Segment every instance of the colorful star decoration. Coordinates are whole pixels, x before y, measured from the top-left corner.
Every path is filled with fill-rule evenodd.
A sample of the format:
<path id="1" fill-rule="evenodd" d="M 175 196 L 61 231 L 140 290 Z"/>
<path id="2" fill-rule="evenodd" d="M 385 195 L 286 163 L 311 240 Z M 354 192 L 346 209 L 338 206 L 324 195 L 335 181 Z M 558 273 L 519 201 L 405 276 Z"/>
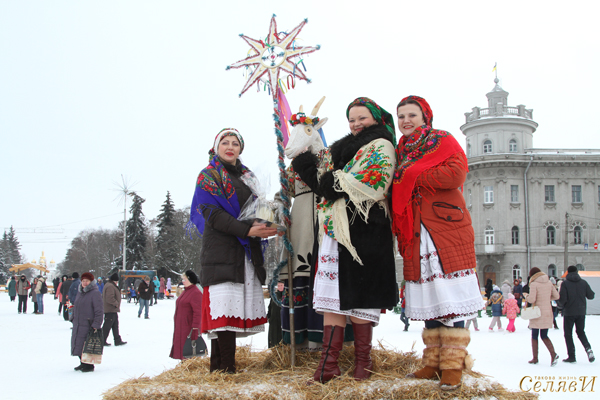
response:
<path id="1" fill-rule="evenodd" d="M 304 20 L 289 33 L 282 32 L 278 33 L 275 19 L 276 15 L 273 15 L 270 23 L 269 32 L 264 41 L 250 38 L 242 34 L 239 35 L 251 46 L 251 50 L 254 54 L 227 67 L 226 69 L 248 67 L 255 67 L 239 95 L 240 97 L 255 83 L 268 73 L 268 81 L 270 85 L 271 93 L 275 96 L 276 89 L 279 81 L 280 71 L 283 70 L 295 78 L 302 79 L 310 83 L 310 81 L 300 69 L 298 65 L 302 60 L 293 60 L 302 55 L 308 54 L 320 49 L 319 45 L 310 47 L 304 46 L 297 46 L 295 41 L 298 35 L 308 20 Z"/>

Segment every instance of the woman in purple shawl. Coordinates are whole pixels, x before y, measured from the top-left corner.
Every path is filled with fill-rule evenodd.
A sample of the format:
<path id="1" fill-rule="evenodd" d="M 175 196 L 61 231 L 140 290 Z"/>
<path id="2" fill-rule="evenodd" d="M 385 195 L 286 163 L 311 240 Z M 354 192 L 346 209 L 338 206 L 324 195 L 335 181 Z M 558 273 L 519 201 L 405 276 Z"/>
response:
<path id="1" fill-rule="evenodd" d="M 245 182 L 254 177 L 251 171 L 240 162 L 239 157 L 244 148 L 243 138 L 236 129 L 225 128 L 216 136 L 213 148 L 209 151 L 210 159 L 209 165 L 199 173 L 189 219 L 195 224 L 202 236 L 200 259 L 202 267 L 200 282 L 204 289 L 203 295 L 201 328 L 211 341 L 211 358 L 210 371 L 222 371 L 235 374 L 235 358 L 236 336 L 243 337 L 264 331 L 264 325 L 267 321 L 262 289 L 266 276 L 260 238 L 277 235 L 277 230 L 255 221 L 241 221 L 237 219 L 244 204 L 253 194 Z"/>

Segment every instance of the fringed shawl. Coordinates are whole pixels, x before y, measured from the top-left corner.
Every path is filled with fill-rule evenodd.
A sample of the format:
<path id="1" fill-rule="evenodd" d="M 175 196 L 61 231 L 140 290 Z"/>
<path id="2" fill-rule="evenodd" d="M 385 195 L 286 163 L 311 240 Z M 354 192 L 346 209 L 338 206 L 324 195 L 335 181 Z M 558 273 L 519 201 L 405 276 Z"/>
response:
<path id="1" fill-rule="evenodd" d="M 398 160 L 392 188 L 393 230 L 398 237 L 399 244 L 401 249 L 411 249 L 414 237 L 413 226 L 413 209 L 415 185 L 419 175 L 445 162 L 454 155 L 458 155 L 465 161 L 461 167 L 468 169 L 463 149 L 450 133 L 424 125 L 414 130 L 412 134 L 401 138 L 396 151 Z M 432 187 L 427 190 L 434 190 Z"/>
<path id="2" fill-rule="evenodd" d="M 387 199 L 388 190 L 391 185 L 395 162 L 393 143 L 386 139 L 380 138 L 368 143 L 361 147 L 352 159 L 343 168 L 334 171 L 335 180 L 334 189 L 339 192 L 345 192 L 349 197 L 348 201 L 353 203 L 357 212 L 363 220 L 367 223 L 369 210 L 377 203 L 388 212 Z M 348 249 L 354 260 L 363 265 L 354 246 L 351 242 L 348 216 L 346 211 L 347 201 L 344 197 L 333 201 L 325 200 L 317 206 L 320 224 L 319 235 L 319 243 L 324 233 L 329 236 Z M 326 165 L 326 169 L 333 170 L 333 164 L 328 160 L 329 152 L 326 151 L 322 165 Z"/>
<path id="3" fill-rule="evenodd" d="M 199 173 L 190 212 L 190 220 L 197 228 L 201 235 L 204 233 L 205 220 L 202 211 L 206 209 L 212 210 L 220 207 L 236 219 L 240 213 L 240 205 L 233 185 L 229 174 L 219 158 L 215 156 L 211 160 L 208 166 Z M 249 239 L 237 237 L 239 241 L 245 249 L 248 255 L 250 255 Z M 252 173 L 248 168 L 241 164 L 241 174 Z"/>

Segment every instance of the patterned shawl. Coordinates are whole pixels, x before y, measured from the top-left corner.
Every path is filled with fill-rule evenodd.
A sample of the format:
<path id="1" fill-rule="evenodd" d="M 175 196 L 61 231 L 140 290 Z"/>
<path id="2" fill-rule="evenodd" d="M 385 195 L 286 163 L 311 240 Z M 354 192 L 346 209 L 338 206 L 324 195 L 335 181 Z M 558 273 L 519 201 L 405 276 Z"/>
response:
<path id="1" fill-rule="evenodd" d="M 376 139 L 361 147 L 354 157 L 341 170 L 337 170 L 333 173 L 335 178 L 335 191 L 344 192 L 349 195 L 349 201 L 353 203 L 357 212 L 366 222 L 370 208 L 377 203 L 387 211 L 387 196 L 388 190 L 391 185 L 395 162 L 395 155 L 393 143 L 385 139 Z M 346 210 L 347 205 L 344 197 L 331 202 L 325 199 L 317 208 L 320 223 L 319 236 L 320 243 L 323 235 L 327 235 L 346 247 L 356 261 L 363 265 L 350 239 L 348 216 Z M 323 159 L 321 166 L 325 165 L 325 170 L 331 170 L 333 166 L 328 148 L 322 153 Z M 326 172 L 321 168 L 321 172 Z"/>
<path id="2" fill-rule="evenodd" d="M 229 174 L 218 156 L 212 158 L 208 166 L 199 173 L 190 212 L 190 220 L 197 228 L 201 235 L 204 233 L 205 220 L 202 211 L 205 209 L 213 210 L 220 207 L 236 219 L 240 213 L 240 208 L 237 196 Z M 246 250 L 247 254 L 250 254 L 249 239 L 237 237 L 239 241 Z M 242 174 L 253 174 L 249 169 L 240 163 Z"/>
<path id="3" fill-rule="evenodd" d="M 413 228 L 413 194 L 417 177 L 428 170 L 444 163 L 452 156 L 457 154 L 464 160 L 463 168 L 468 169 L 463 149 L 452 135 L 445 131 L 434 129 L 429 126 L 424 125 L 414 130 L 413 134 L 401 137 L 397 150 L 397 166 L 394 176 L 392 192 L 393 226 L 394 233 L 398 236 L 400 247 L 404 249 L 410 249 L 414 235 Z"/>

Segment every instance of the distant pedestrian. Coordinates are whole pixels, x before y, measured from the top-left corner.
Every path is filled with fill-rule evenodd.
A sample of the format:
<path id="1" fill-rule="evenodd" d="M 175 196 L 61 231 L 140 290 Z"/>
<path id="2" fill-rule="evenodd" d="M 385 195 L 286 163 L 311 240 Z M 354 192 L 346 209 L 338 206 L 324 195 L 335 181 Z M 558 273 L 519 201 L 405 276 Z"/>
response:
<path id="1" fill-rule="evenodd" d="M 488 278 L 486 281 L 485 290 L 485 295 L 487 300 L 489 301 L 491 296 L 491 292 L 493 291 L 493 284 L 492 279 Z"/>
<path id="2" fill-rule="evenodd" d="M 405 286 L 406 282 L 404 279 L 401 284 L 400 296 L 401 312 L 400 319 L 402 323 L 403 321 L 404 327 L 404 331 L 408 331 L 409 325 L 410 325 L 409 320 L 405 313 L 406 303 L 405 290 Z"/>
<path id="3" fill-rule="evenodd" d="M 98 288 L 101 294 L 103 293 L 104 285 L 104 281 L 100 276 L 99 278 L 98 276 L 97 281 Z"/>
<path id="4" fill-rule="evenodd" d="M 143 281 L 140 284 L 138 289 L 139 301 L 140 307 L 139 305 L 138 316 L 139 319 L 144 308 L 145 308 L 145 319 L 149 319 L 149 307 L 152 300 L 153 295 L 154 291 L 154 287 L 151 281 L 149 276 L 145 276 Z"/>
<path id="5" fill-rule="evenodd" d="M 59 282 L 57 286 L 56 287 L 55 291 L 58 301 L 59 299 L 58 315 L 60 315 L 64 305 L 63 298 L 62 289 L 63 283 L 67 281 L 68 280 L 68 276 L 67 275 L 63 275 L 60 279 L 59 277 Z"/>
<path id="6" fill-rule="evenodd" d="M 590 344 L 585 333 L 585 322 L 587 303 L 586 299 L 590 300 L 594 299 L 595 295 L 588 283 L 580 277 L 576 266 L 568 266 L 567 275 L 561 286 L 560 295 L 558 302 L 563 308 L 563 323 L 564 335 L 568 353 L 568 358 L 563 360 L 563 362 L 572 363 L 576 363 L 575 348 L 572 334 L 573 326 L 575 326 L 577 335 L 587 354 L 589 362 L 596 361 Z"/>
<path id="7" fill-rule="evenodd" d="M 81 285 L 78 286 L 78 294 L 75 301 L 73 315 L 73 325 L 71 341 L 71 356 L 77 356 L 81 359 L 83 352 L 84 343 L 90 330 L 96 331 L 102 328 L 103 313 L 103 301 L 92 273 L 86 272 L 81 275 Z M 81 362 L 79 366 L 74 368 L 76 371 L 87 372 L 94 372 L 94 365 Z"/>
<path id="8" fill-rule="evenodd" d="M 25 275 L 21 275 L 18 281 L 16 286 L 17 294 L 19 298 L 18 307 L 18 313 L 21 314 L 21 313 L 26 314 L 27 308 L 27 300 L 28 292 L 31 287 Z"/>
<path id="9" fill-rule="evenodd" d="M 79 287 L 81 283 L 78 272 L 74 272 L 72 275 L 73 280 L 69 288 L 68 297 L 69 302 L 74 305 L 79 291 Z"/>
<path id="10" fill-rule="evenodd" d="M 504 303 L 503 312 L 502 310 L 503 315 L 506 315 L 509 321 L 506 330 L 512 333 L 514 333 L 516 329 L 514 325 L 514 322 L 517 317 L 519 310 L 519 308 L 513 294 L 508 292 L 507 298 Z"/>
<path id="11" fill-rule="evenodd" d="M 172 348 L 169 357 L 182 360 L 184 343 L 186 342 L 187 336 L 191 334 L 190 340 L 197 340 L 201 331 L 202 307 L 202 294 L 196 285 L 199 283 L 199 279 L 195 272 L 188 270 L 181 276 L 184 288 L 183 294 L 177 297 L 174 318 L 174 330 Z"/>
<path id="12" fill-rule="evenodd" d="M 551 304 L 552 308 L 553 318 L 553 323 L 554 329 L 558 330 L 559 329 L 556 321 L 556 318 L 558 314 L 558 305 L 557 300 L 552 300 Z M 557 283 L 555 278 L 554 277 L 550 277 L 549 279 L 550 281 L 555 287 L 560 294 L 559 289 L 556 284 Z"/>
<path id="13" fill-rule="evenodd" d="M 107 343 L 107 339 L 111 330 L 113 331 L 113 337 L 115 346 L 119 346 L 127 344 L 122 339 L 119 332 L 119 328 L 118 313 L 120 312 L 121 294 L 118 285 L 119 277 L 117 273 L 114 273 L 107 281 L 104 286 L 103 296 L 104 322 L 102 328 L 103 330 L 104 346 L 111 346 Z"/>
<path id="14" fill-rule="evenodd" d="M 493 319 L 489 327 L 489 331 L 492 332 L 494 331 L 494 327 L 497 323 L 498 331 L 502 331 L 501 317 L 502 315 L 503 300 L 502 291 L 496 289 L 491 292 L 491 297 L 488 301 L 488 305 L 490 305 L 492 310 L 492 315 Z"/>
<path id="15" fill-rule="evenodd" d="M 38 314 L 38 309 L 37 298 L 36 289 L 38 281 L 38 278 L 34 278 L 34 280 L 31 286 L 30 287 L 29 297 L 31 297 L 32 301 L 34 304 L 34 310 L 33 314 Z"/>
<path id="16" fill-rule="evenodd" d="M 154 299 L 154 304 L 157 304 L 158 296 L 159 291 L 160 283 L 157 276 L 154 276 L 152 282 L 154 286 L 154 291 L 153 295 Z"/>
<path id="17" fill-rule="evenodd" d="M 559 295 L 555 287 L 551 284 L 547 275 L 538 268 L 535 267 L 530 270 L 529 277 L 529 294 L 526 300 L 529 304 L 534 304 L 540 308 L 541 317 L 529 320 L 529 326 L 532 332 L 532 348 L 533 358 L 527 363 L 532 364 L 538 364 L 538 335 L 541 337 L 551 356 L 551 366 L 555 366 L 559 358 L 554 349 L 553 344 L 548 335 L 548 329 L 552 327 L 552 319 L 551 300 L 559 299 Z"/>
<path id="18" fill-rule="evenodd" d="M 522 308 L 523 288 L 519 279 L 515 279 L 513 283 L 514 283 L 513 289 L 512 292 L 519 308 L 520 309 Z"/>
<path id="19" fill-rule="evenodd" d="M 509 297 L 507 295 L 512 292 L 512 288 L 509 281 L 508 280 L 504 280 L 502 283 L 501 288 L 500 286 L 504 300 L 505 300 Z"/>
<path id="20" fill-rule="evenodd" d="M 14 302 L 17 294 L 16 285 L 16 280 L 15 276 L 12 276 L 7 286 L 8 295 L 9 295 L 11 303 L 12 302 Z"/>
<path id="21" fill-rule="evenodd" d="M 159 299 L 163 300 L 165 295 L 166 283 L 164 277 L 162 277 L 160 278 L 159 295 Z"/>
<path id="22" fill-rule="evenodd" d="M 43 297 L 47 292 L 47 285 L 45 281 L 46 280 L 43 276 L 39 276 L 38 279 L 35 291 L 36 292 L 37 300 L 37 306 L 38 310 L 37 314 L 42 315 L 40 314 L 44 314 L 44 306 Z"/>

